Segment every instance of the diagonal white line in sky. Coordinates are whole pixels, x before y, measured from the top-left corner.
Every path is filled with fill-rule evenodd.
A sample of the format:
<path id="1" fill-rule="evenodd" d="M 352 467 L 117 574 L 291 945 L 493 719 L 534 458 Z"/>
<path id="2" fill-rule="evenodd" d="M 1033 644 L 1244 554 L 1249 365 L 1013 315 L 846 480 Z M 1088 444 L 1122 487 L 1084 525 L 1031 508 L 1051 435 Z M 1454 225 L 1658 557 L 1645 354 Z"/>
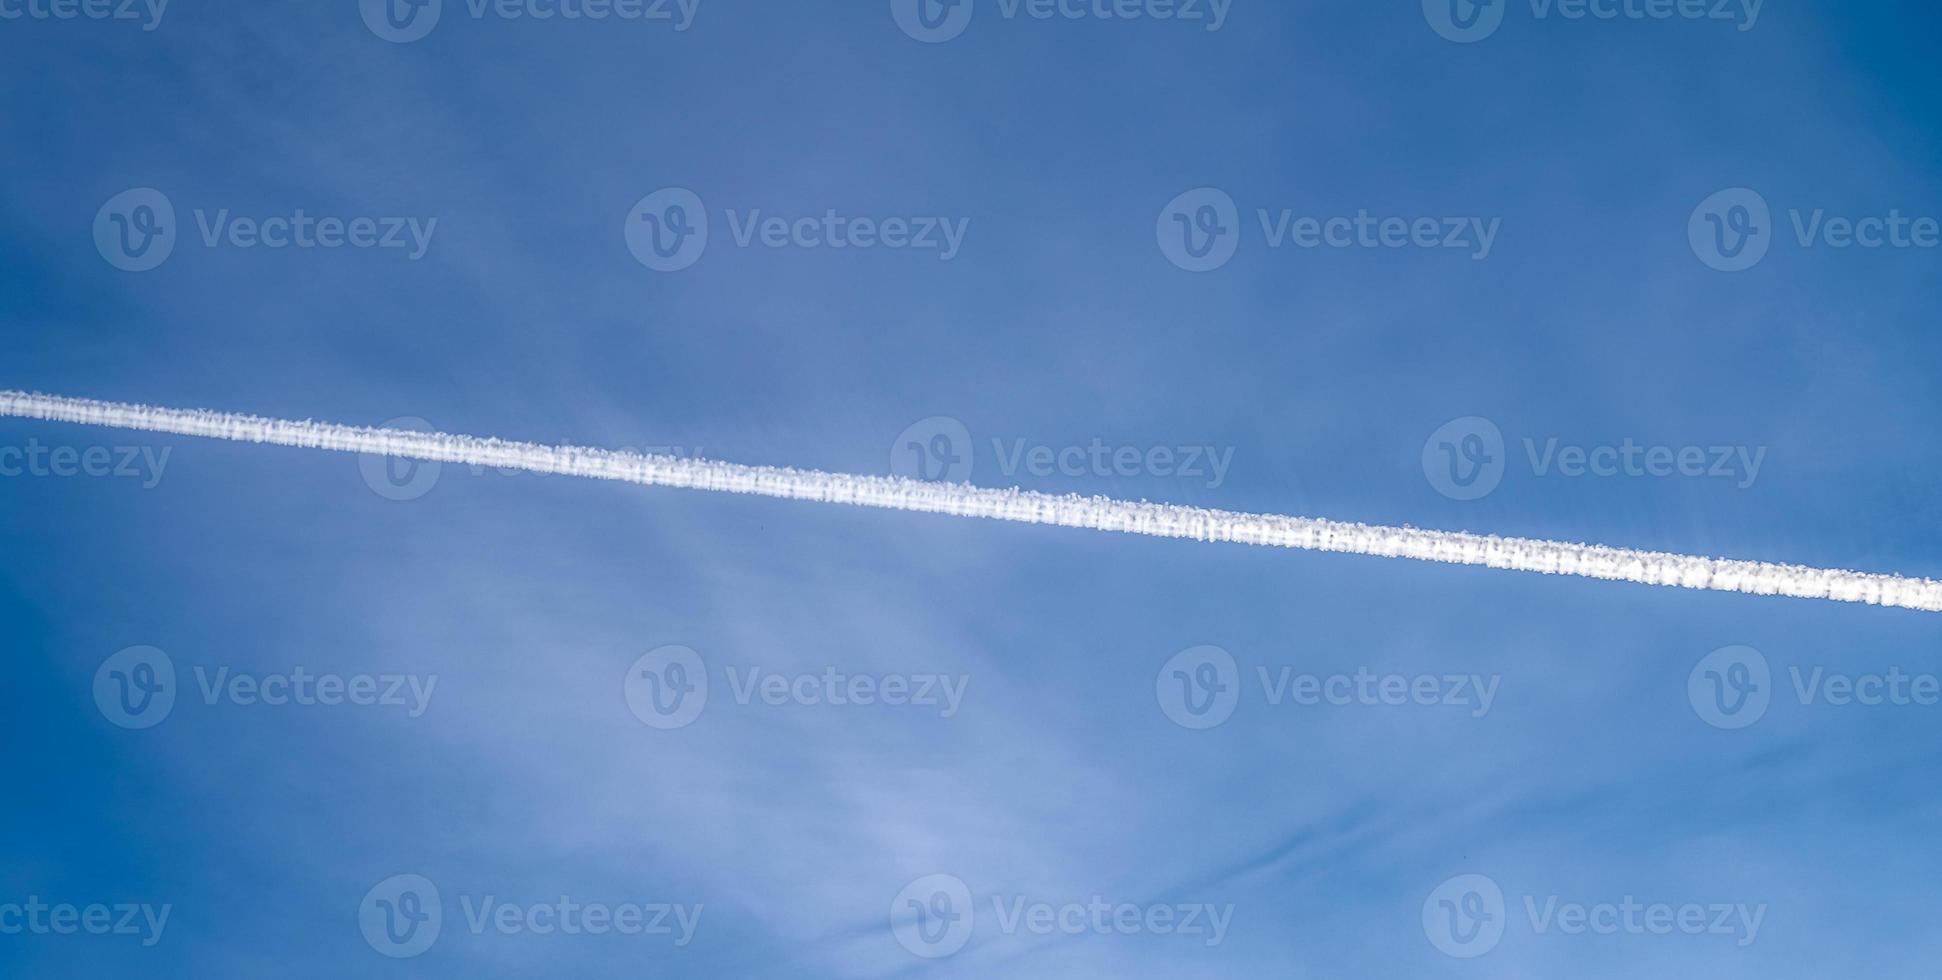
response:
<path id="1" fill-rule="evenodd" d="M 0 415 L 304 448 L 323 449 L 675 487 L 1216 542 L 1228 542 L 1429 561 L 1716 591 L 1865 603 L 1942 612 L 1942 582 L 1890 575 L 1664 553 L 1591 545 L 1238 512 L 1175 505 L 826 472 L 473 437 L 266 418 L 204 410 L 185 410 L 0 390 Z"/>

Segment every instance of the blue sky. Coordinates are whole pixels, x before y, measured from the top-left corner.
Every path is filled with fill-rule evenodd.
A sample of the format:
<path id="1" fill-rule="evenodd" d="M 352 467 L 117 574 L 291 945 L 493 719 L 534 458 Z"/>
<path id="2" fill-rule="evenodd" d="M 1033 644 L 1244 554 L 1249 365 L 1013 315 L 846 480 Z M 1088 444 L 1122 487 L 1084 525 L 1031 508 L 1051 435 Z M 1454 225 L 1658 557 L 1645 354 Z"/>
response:
<path id="1" fill-rule="evenodd" d="M 1754 20 L 1595 18 L 1516 0 L 1481 40 L 1446 40 L 1433 5 L 1232 2 L 1223 22 L 1062 16 L 981 0 L 949 40 L 912 38 L 886 3 L 788 5 L 702 0 L 690 20 L 510 18 L 454 0 L 419 40 L 385 41 L 353 0 L 236 8 L 173 0 L 156 22 L 35 17 L 47 4 L 1 4 L 0 72 L 14 96 L 0 116 L 0 387 L 373 425 L 408 416 L 453 431 L 869 473 L 893 472 L 911 427 L 954 419 L 976 483 L 1939 576 L 1936 247 L 1835 247 L 1827 221 L 1942 218 L 1931 6 L 1764 4 Z M 1934 675 L 1935 625 L 1923 614 L 723 497 L 444 467 L 422 495 L 379 492 L 353 457 L 0 421 L 0 622 L 14 674 L 0 690 L 8 792 L 0 806 L 0 973 L 23 976 L 966 976 L 1924 976 L 1933 960 L 1936 704 L 1833 704 L 1824 681 Z M 497 904 L 702 907 L 693 935 L 534 935 L 466 921 L 487 895 Z M 1495 226 L 1491 248 L 1270 246 L 1264 220 L 1368 216 Z M 203 694 L 199 676 L 289 677 L 298 668 L 339 679 L 437 679 L 424 705 L 274 705 Z M 751 671 L 966 682 L 959 708 L 737 699 Z M 1292 676 L 1490 679 L 1490 707 L 1269 702 L 1284 667 Z M 765 245 L 756 221 L 828 216 L 962 228 L 958 249 Z M 1757 934 L 1573 933 L 1537 909 L 1618 907 L 1759 909 Z M 1758 474 L 1565 476 L 1549 449 L 1633 446 L 1762 456 Z M 888 914 L 908 885 L 942 874 L 964 885 L 975 924 L 950 956 L 915 956 Z M 705 709 L 681 728 L 643 723 L 625 680 L 669 644 L 694 650 L 711 685 Z M 413 248 L 246 247 L 233 226 L 297 213 L 430 232 Z M 166 653 L 177 703 L 153 728 L 120 728 L 95 679 L 132 646 Z M 395 959 L 359 927 L 396 875 L 435 883 L 444 924 L 427 950 Z M 1233 715 L 1201 730 L 1165 710 L 1175 654 L 1207 645 L 1232 656 Z M 1439 493 L 1431 434 L 1474 416 L 1502 437 L 1494 490 L 1475 500 Z M 686 189 L 708 217 L 706 249 L 676 272 L 636 259 L 643 200 Z M 1164 237 L 1171 201 L 1206 187 L 1234 202 L 1231 259 L 1192 273 Z M 1766 206 L 1764 258 L 1742 272 L 1708 266 L 1701 202 L 1740 187 Z M 145 187 L 174 211 L 173 251 L 148 272 L 117 268 L 106 202 Z M 30 902 L 170 907 L 160 939 L 16 928 Z M 1744 728 L 1708 711 L 1709 653 L 1754 648 L 1770 704 Z M 1001 910 L 1094 899 L 1140 912 L 1140 930 L 1007 928 Z M 1495 943 L 1436 934 L 1444 883 L 1476 874 L 1500 891 L 1457 888 L 1503 928 Z M 1033 472 L 1021 452 L 1100 446 L 1138 450 L 1136 467 Z M 1145 928 L 1146 911 L 1194 906 L 1232 913 L 1219 941 Z M 1228 461 L 1219 479 L 1146 463 L 1152 450 L 1206 447 Z M 97 446 L 133 476 L 55 473 Z"/>

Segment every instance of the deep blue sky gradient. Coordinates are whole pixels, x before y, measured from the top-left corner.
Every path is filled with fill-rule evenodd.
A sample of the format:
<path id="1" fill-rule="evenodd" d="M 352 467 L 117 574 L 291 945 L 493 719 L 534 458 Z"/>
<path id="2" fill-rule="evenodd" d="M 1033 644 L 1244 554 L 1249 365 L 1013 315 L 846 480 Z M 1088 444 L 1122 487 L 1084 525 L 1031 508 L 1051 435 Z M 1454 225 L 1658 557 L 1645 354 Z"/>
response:
<path id="1" fill-rule="evenodd" d="M 1519 1 L 1494 37 L 1463 46 L 1437 36 L 1417 3 L 1235 3 L 1220 32 L 1180 23 L 1004 20 L 988 0 L 959 39 L 925 45 L 901 33 L 885 5 L 703 1 L 694 25 L 473 20 L 456 0 L 424 41 L 391 45 L 368 31 L 355 3 L 174 4 L 154 32 L 129 23 L 0 21 L 0 387 L 367 424 L 413 415 L 446 430 L 882 474 L 906 426 L 949 415 L 974 434 L 977 483 L 1942 576 L 1939 250 L 1803 249 L 1785 238 L 1751 271 L 1716 273 L 1687 244 L 1693 207 L 1721 188 L 1754 187 L 1776 210 L 1942 216 L 1934 5 L 1766 3 L 1757 25 L 1538 19 Z M 1715 977 L 1928 976 L 1934 964 L 1938 710 L 1789 704 L 1741 732 L 1708 727 L 1686 697 L 1688 672 L 1714 648 L 1750 644 L 1781 670 L 1936 672 L 1937 622 L 1923 614 L 744 499 L 448 467 L 428 496 L 400 503 L 370 490 L 352 457 L 0 421 L 0 446 L 170 447 L 162 480 L 0 477 L 0 630 L 11 677 L 0 689 L 0 901 L 171 902 L 164 941 L 0 934 L 0 974 L 30 977 L 894 976 Z M 639 655 L 674 642 L 720 667 L 969 674 L 962 713 L 711 704 L 693 727 L 656 732 L 630 714 L 620 679 Z M 905 882 L 943 871 L 985 896 L 1234 904 L 1227 938 L 1002 936 L 986 917 L 965 951 L 929 966 L 896 944 L 885 911 Z M 429 712 L 183 704 L 154 730 L 117 729 L 92 700 L 95 668 L 135 644 L 211 669 L 438 674 Z M 1204 733 L 1175 726 L 1155 703 L 1154 676 L 1176 651 L 1206 643 L 1253 669 L 1501 674 L 1493 710 L 1266 705 L 1251 691 L 1229 723 Z M 696 942 L 464 934 L 454 895 L 705 904 Z M 963 253 L 734 248 L 725 209 L 969 218 Z M 190 213 L 315 214 L 437 217 L 430 253 L 201 248 Z M 1759 938 L 1533 935 L 1520 896 L 1769 905 Z M 1311 215 L 1478 216 L 1502 220 L 1493 251 L 1263 248 L 1255 209 Z M 1767 448 L 1759 480 L 1538 477 L 1521 460 L 1523 441 Z M 1002 473 L 991 441 L 1232 448 L 1227 480 Z M 446 936 L 420 959 L 390 961 L 359 937 L 357 906 L 374 882 L 424 873 L 447 894 Z M 1420 906 L 1441 881 L 1487 873 L 1512 897 L 1510 932 L 1487 957 L 1452 960 L 1425 939 Z M 102 260 L 90 228 L 104 200 L 144 185 L 165 191 L 189 233 L 160 269 L 132 275 Z M 630 206 L 663 186 L 697 192 L 716 225 L 706 256 L 678 274 L 643 269 L 622 236 Z M 1206 275 L 1175 269 L 1154 240 L 1161 207 L 1203 185 L 1229 193 L 1249 234 L 1230 264 Z M 1476 502 L 1440 496 L 1420 465 L 1429 433 L 1461 416 L 1489 417 L 1513 444 L 1503 486 Z"/>

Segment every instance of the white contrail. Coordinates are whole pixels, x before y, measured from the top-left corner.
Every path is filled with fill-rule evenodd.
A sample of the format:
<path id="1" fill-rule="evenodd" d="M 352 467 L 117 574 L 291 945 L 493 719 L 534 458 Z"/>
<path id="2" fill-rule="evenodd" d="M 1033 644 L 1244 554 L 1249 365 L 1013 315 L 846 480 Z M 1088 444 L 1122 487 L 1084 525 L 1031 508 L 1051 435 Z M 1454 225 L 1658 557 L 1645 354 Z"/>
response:
<path id="1" fill-rule="evenodd" d="M 677 487 L 1149 535 L 1433 561 L 1686 588 L 1855 602 L 1942 612 L 1942 582 L 1885 575 L 1423 529 L 1380 526 L 1080 496 L 821 472 L 442 434 L 271 419 L 203 410 L 182 410 L 0 390 L 0 415 L 308 448 L 314 448 Z"/>

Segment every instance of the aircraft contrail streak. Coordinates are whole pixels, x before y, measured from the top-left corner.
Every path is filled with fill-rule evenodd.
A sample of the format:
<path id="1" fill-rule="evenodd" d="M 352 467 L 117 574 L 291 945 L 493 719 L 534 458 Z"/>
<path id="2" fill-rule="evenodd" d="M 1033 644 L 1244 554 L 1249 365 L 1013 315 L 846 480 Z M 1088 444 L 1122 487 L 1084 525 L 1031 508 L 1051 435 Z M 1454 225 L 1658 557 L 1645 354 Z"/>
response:
<path id="1" fill-rule="evenodd" d="M 1216 542 L 1228 542 L 1470 565 L 1654 585 L 1862 603 L 1942 612 L 1942 582 L 1889 575 L 1653 552 L 1601 546 L 1219 510 L 1174 505 L 825 472 L 473 437 L 265 418 L 205 410 L 184 410 L 0 390 L 0 416 L 5 416 L 631 482 L 645 484 Z"/>

